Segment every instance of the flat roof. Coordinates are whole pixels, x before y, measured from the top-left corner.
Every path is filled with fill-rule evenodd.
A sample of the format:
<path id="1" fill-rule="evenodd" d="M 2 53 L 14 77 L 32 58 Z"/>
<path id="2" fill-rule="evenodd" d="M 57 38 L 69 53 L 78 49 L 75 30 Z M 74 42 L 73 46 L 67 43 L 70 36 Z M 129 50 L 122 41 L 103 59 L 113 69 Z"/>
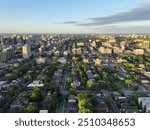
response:
<path id="1" fill-rule="evenodd" d="M 8 82 L 6 81 L 0 81 L 0 85 L 2 85 Z"/>
<path id="2" fill-rule="evenodd" d="M 39 113 L 48 113 L 48 110 L 40 110 Z"/>

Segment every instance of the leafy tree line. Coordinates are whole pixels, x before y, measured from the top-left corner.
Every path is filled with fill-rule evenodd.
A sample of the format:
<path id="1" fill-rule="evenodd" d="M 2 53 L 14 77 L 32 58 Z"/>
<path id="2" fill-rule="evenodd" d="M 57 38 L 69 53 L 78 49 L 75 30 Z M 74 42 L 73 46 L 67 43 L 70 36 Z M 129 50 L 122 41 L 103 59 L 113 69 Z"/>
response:
<path id="1" fill-rule="evenodd" d="M 97 101 L 96 96 L 90 95 L 90 94 L 86 92 L 82 92 L 83 93 L 79 93 L 77 96 L 78 104 L 79 112 L 82 113 L 90 113 L 94 112 L 94 107 L 96 104 L 96 99 Z"/>

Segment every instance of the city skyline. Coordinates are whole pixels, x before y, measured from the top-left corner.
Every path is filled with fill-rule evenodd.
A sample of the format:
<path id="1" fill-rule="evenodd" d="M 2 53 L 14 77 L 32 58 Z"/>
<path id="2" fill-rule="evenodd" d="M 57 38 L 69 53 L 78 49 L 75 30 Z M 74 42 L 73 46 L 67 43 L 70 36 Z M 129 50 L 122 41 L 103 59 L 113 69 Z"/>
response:
<path id="1" fill-rule="evenodd" d="M 28 0 L 20 2 L 17 0 L 12 1 L 8 0 L 0 1 L 0 14 L 1 18 L 0 25 L 0 33 L 80 33 L 109 33 L 107 34 L 114 33 L 150 33 L 150 10 L 149 8 L 150 4 L 150 0 L 131 0 L 133 1 L 127 0 L 123 1 L 117 0 L 107 1 L 109 0 L 74 0 L 76 1 L 70 0 L 60 0 L 62 1 L 54 0 L 56 1 L 51 0 L 47 0 L 43 1 L 35 0 L 30 1 Z"/>

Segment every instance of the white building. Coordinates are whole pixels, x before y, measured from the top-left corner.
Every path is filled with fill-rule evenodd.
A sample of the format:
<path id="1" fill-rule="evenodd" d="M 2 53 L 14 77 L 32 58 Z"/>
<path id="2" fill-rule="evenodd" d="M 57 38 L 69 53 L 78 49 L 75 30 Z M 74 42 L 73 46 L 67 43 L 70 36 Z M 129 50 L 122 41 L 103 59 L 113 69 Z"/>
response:
<path id="1" fill-rule="evenodd" d="M 40 110 L 39 113 L 48 113 L 48 110 Z"/>
<path id="2" fill-rule="evenodd" d="M 34 81 L 27 86 L 27 88 L 30 88 L 28 89 L 35 87 L 41 88 L 44 87 L 44 83 L 40 83 L 42 82 L 40 80 L 36 80 Z"/>
<path id="3" fill-rule="evenodd" d="M 76 96 L 74 95 L 69 95 L 68 97 L 68 101 L 69 103 L 73 103 L 76 102 Z"/>
<path id="4" fill-rule="evenodd" d="M 58 59 L 58 63 L 59 62 L 62 64 L 66 64 L 67 61 L 65 57 L 61 57 Z"/>
<path id="5" fill-rule="evenodd" d="M 0 81 L 0 90 L 7 85 L 7 81 Z"/>

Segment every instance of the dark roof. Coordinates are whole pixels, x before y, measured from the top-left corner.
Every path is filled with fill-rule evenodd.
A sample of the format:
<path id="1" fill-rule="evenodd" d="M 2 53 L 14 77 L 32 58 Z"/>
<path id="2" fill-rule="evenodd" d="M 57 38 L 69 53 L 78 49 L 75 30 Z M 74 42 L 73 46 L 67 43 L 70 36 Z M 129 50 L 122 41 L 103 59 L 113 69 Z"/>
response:
<path id="1" fill-rule="evenodd" d="M 88 70 L 86 73 L 88 77 L 88 79 L 94 79 L 94 78 L 93 74 L 91 70 Z"/>
<path id="2" fill-rule="evenodd" d="M 99 113 L 108 113 L 109 111 L 109 110 L 106 104 L 104 103 L 98 103 L 96 107 L 95 108 L 96 112 Z"/>

